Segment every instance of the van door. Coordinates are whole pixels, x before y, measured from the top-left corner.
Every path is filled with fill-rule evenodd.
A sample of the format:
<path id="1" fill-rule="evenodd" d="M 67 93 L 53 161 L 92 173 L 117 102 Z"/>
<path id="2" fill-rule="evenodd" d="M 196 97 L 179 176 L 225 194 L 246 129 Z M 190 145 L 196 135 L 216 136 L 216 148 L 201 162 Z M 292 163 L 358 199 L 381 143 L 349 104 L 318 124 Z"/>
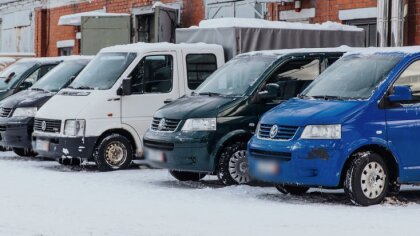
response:
<path id="1" fill-rule="evenodd" d="M 132 94 L 128 96 L 122 96 L 122 123 L 130 126 L 136 130 L 140 140 L 145 132 L 150 126 L 154 112 L 167 103 L 176 99 L 180 96 L 179 89 L 179 73 L 177 53 L 175 52 L 164 52 L 160 53 L 152 53 L 144 56 L 130 74 L 129 77 L 131 80 L 132 88 Z"/>
<path id="2" fill-rule="evenodd" d="M 281 103 L 291 98 L 295 97 L 300 93 L 321 73 L 322 57 L 306 57 L 304 58 L 295 58 L 288 61 L 282 64 L 270 77 L 265 84 L 275 83 L 279 86 L 276 98 L 268 101 L 265 101 L 260 105 L 259 114 L 262 115 L 267 111 Z M 265 86 L 263 86 L 261 90 L 265 90 Z"/>
<path id="3" fill-rule="evenodd" d="M 401 171 L 400 176 L 402 182 L 420 182 L 420 148 L 419 144 L 420 130 L 420 60 L 411 64 L 400 76 L 397 80 L 394 85 L 409 85 L 412 91 L 413 100 L 408 103 L 393 104 L 386 108 L 386 117 L 388 142 L 393 152 L 397 154 L 400 163 L 399 163 Z"/>

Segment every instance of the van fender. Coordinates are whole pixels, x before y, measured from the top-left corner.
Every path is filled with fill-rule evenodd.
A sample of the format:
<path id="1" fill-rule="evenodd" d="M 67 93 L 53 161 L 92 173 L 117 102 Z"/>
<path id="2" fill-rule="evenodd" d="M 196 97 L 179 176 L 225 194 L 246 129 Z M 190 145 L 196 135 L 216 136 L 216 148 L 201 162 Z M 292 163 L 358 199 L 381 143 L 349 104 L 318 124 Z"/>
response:
<path id="1" fill-rule="evenodd" d="M 244 138 L 249 140 L 252 136 L 253 134 L 246 130 L 242 129 L 240 130 L 235 130 L 230 132 L 225 135 L 215 144 L 210 160 L 211 161 L 210 165 L 211 169 L 216 170 L 216 168 L 218 160 L 218 156 L 221 151 L 226 143 L 237 138 Z"/>
<path id="2" fill-rule="evenodd" d="M 341 172 L 342 172 L 344 167 L 347 162 L 351 157 L 351 155 L 359 149 L 361 149 L 368 146 L 374 145 L 382 148 L 388 151 L 393 157 L 395 162 L 399 167 L 400 160 L 396 154 L 388 144 L 387 140 L 381 138 L 375 137 L 371 137 L 366 139 L 361 139 L 353 141 L 348 147 L 343 154 L 345 158 L 339 163 Z M 402 171 L 399 168 L 398 171 Z"/>
<path id="3" fill-rule="evenodd" d="M 142 139 L 135 129 L 133 127 L 123 123 L 121 128 L 129 132 L 133 138 L 136 146 L 137 148 L 136 153 L 140 156 L 141 156 L 143 152 Z"/>

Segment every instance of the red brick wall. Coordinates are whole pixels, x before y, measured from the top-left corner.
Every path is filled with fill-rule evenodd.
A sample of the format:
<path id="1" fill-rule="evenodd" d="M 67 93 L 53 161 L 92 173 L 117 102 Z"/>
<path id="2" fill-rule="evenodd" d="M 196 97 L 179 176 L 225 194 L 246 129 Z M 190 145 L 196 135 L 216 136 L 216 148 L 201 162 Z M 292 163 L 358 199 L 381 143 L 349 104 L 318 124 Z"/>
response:
<path id="1" fill-rule="evenodd" d="M 89 2 L 69 5 L 51 9 L 36 9 L 36 22 L 35 47 L 37 56 L 58 56 L 58 49 L 56 46 L 57 41 L 63 40 L 76 39 L 76 33 L 79 31 L 77 27 L 69 26 L 58 26 L 58 21 L 61 16 L 71 14 L 102 9 L 106 6 L 107 12 L 116 13 L 129 13 L 132 8 L 137 7 L 148 6 L 152 4 L 152 0 L 94 0 Z M 181 9 L 181 24 L 183 27 L 187 27 L 198 24 L 200 20 L 204 18 L 205 11 L 204 4 L 204 0 L 183 0 L 183 9 Z M 73 54 L 79 54 L 79 40 L 76 40 L 76 44 L 73 50 Z M 162 0 L 162 2 L 167 3 L 175 2 L 175 0 Z M 47 19 L 42 20 L 42 12 L 47 15 Z"/>
<path id="2" fill-rule="evenodd" d="M 327 21 L 333 21 L 340 22 L 338 15 L 339 10 L 343 10 L 360 8 L 375 7 L 377 6 L 377 0 L 302 0 L 302 8 L 316 8 L 316 14 L 314 18 L 310 20 L 312 24 L 313 23 L 321 23 Z M 407 39 L 408 45 L 420 45 L 420 0 L 409 0 L 409 12 L 407 21 L 408 31 Z M 290 10 L 294 9 L 294 3 L 279 4 L 273 3 L 268 5 L 268 12 L 267 19 L 272 20 L 279 20 L 279 11 L 284 10 Z"/>

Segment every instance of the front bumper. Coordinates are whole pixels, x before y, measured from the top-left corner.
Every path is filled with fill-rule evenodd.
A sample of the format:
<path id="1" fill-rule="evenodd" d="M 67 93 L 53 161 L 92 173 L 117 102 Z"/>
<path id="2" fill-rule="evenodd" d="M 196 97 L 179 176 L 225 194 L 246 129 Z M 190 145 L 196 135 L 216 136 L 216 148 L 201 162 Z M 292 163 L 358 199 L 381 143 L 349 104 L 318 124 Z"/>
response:
<path id="1" fill-rule="evenodd" d="M 9 118 L 0 118 L 0 146 L 6 147 L 31 149 L 32 147 L 31 136 L 33 132 L 34 117 L 11 117 Z"/>
<path id="2" fill-rule="evenodd" d="M 338 187 L 340 183 L 341 171 L 344 161 L 344 155 L 341 150 L 341 141 L 337 140 L 294 140 L 283 142 L 257 139 L 255 136 L 249 141 L 247 154 L 249 163 L 250 174 L 256 179 L 270 183 L 281 184 L 300 185 L 316 187 Z M 262 168 L 268 164 L 271 168 Z"/>
<path id="3" fill-rule="evenodd" d="M 156 132 L 148 130 L 146 133 L 143 140 L 145 157 L 146 162 L 153 167 L 174 170 L 209 173 L 214 172 L 214 161 L 211 161 L 212 145 L 209 141 L 214 133 L 205 131 L 193 132 L 173 132 L 175 133 Z"/>
<path id="4" fill-rule="evenodd" d="M 68 137 L 48 135 L 47 134 L 33 133 L 33 146 L 35 151 L 41 156 L 58 159 L 63 158 L 79 158 L 85 161 L 92 161 L 93 159 L 92 155 L 96 144 L 98 137 Z"/>

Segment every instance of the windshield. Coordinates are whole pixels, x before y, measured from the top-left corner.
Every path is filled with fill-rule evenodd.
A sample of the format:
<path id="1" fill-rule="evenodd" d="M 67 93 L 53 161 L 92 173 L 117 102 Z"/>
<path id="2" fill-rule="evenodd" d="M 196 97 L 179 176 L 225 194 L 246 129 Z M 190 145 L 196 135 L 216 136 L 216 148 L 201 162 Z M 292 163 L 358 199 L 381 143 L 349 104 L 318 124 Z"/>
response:
<path id="1" fill-rule="evenodd" d="M 200 95 L 209 94 L 207 95 L 214 94 L 228 96 L 243 96 L 246 92 L 277 58 L 276 56 L 242 56 L 232 60 L 216 71 L 201 84 L 197 89 L 195 93 Z"/>
<path id="2" fill-rule="evenodd" d="M 330 99 L 348 99 L 352 100 L 359 99 L 368 99 L 397 63 L 402 59 L 402 55 L 384 55 L 386 54 L 377 55 L 353 55 L 344 57 L 335 63 L 317 78 L 300 96 L 301 98 Z"/>
<path id="3" fill-rule="evenodd" d="M 57 66 L 44 76 L 43 78 L 33 85 L 31 89 L 36 90 L 36 89 L 49 91 L 53 92 L 57 92 L 61 89 L 69 84 L 70 80 L 79 74 L 82 69 L 86 66 L 86 62 L 82 61 L 81 62 L 73 61 L 64 62 Z"/>
<path id="4" fill-rule="evenodd" d="M 0 90 L 5 90 L 9 88 L 19 79 L 21 75 L 27 71 L 27 70 L 35 65 L 35 62 L 27 62 L 25 63 L 16 63 L 8 67 L 0 73 Z"/>
<path id="5" fill-rule="evenodd" d="M 106 90 L 111 88 L 123 73 L 136 57 L 136 53 L 101 53 L 94 58 L 78 76 L 72 84 L 68 88 L 81 89 L 93 89 Z"/>

